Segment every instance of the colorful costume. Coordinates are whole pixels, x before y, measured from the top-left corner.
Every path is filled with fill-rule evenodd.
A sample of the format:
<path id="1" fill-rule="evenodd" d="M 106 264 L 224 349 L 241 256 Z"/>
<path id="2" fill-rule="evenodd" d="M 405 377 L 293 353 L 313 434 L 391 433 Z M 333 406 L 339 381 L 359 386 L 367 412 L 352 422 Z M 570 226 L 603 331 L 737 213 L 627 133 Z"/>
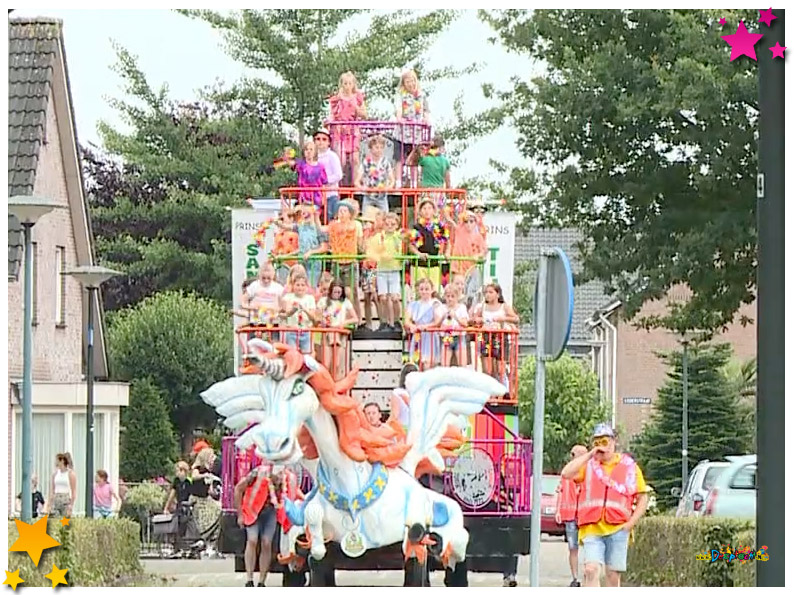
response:
<path id="1" fill-rule="evenodd" d="M 344 96 L 339 93 L 330 98 L 331 118 L 332 122 L 338 122 L 353 121 L 357 120 L 356 109 L 364 105 L 364 95 L 361 91 L 357 91 L 356 93 L 350 96 Z M 358 151 L 361 140 L 361 134 L 357 129 L 351 126 L 334 126 L 333 131 L 333 135 L 334 149 L 339 153 L 352 153 Z"/>

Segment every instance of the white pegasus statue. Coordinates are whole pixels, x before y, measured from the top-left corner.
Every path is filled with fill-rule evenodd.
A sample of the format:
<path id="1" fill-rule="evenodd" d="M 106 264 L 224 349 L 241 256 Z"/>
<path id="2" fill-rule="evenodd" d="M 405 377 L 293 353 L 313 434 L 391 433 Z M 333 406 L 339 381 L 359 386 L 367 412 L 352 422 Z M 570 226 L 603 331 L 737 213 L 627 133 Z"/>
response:
<path id="1" fill-rule="evenodd" d="M 254 445 L 258 455 L 274 463 L 292 464 L 302 460 L 314 479 L 314 487 L 302 504 L 286 503 L 286 510 L 294 526 L 289 534 L 289 553 L 295 553 L 295 542 L 301 532 L 310 538 L 310 557 L 317 561 L 326 557 L 326 541 L 336 541 L 347 556 L 356 557 L 370 550 L 402 542 L 406 560 L 414 558 L 424 563 L 428 544 L 444 565 L 450 586 L 466 586 L 465 558 L 469 538 L 460 506 L 452 499 L 422 486 L 416 479 L 417 468 L 423 465 L 442 473 L 445 438 L 450 438 L 454 448 L 462 443 L 449 428 L 464 418 L 481 411 L 490 397 L 504 395 L 506 387 L 488 375 L 463 368 L 439 368 L 407 374 L 404 391 L 394 391 L 390 423 L 375 429 L 366 421 L 361 404 L 349 395 L 357 370 L 338 382 L 313 358 L 281 344 L 271 345 L 257 338 L 249 342 L 250 351 L 262 373 L 235 377 L 216 383 L 200 396 L 215 409 L 230 429 L 238 431 L 255 424 L 235 442 L 241 450 Z"/>

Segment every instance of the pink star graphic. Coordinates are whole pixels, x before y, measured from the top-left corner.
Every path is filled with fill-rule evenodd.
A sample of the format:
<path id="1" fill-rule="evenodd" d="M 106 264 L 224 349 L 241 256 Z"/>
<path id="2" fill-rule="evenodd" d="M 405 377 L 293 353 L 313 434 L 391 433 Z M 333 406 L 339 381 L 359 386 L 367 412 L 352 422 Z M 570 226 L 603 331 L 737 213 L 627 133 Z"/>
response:
<path id="1" fill-rule="evenodd" d="M 778 41 L 775 46 L 769 48 L 773 55 L 773 59 L 778 58 L 784 59 L 784 52 L 787 46 L 780 46 Z"/>
<path id="2" fill-rule="evenodd" d="M 758 20 L 760 22 L 765 23 L 767 27 L 770 27 L 773 20 L 777 19 L 777 17 L 773 15 L 771 6 L 767 11 L 758 10 L 761 16 Z"/>
<path id="3" fill-rule="evenodd" d="M 726 24 L 726 20 L 724 17 L 718 20 L 719 24 L 722 26 Z"/>
<path id="4" fill-rule="evenodd" d="M 735 34 L 720 36 L 732 47 L 730 62 L 743 55 L 747 56 L 756 61 L 757 59 L 754 46 L 763 36 L 763 34 L 753 34 L 748 32 L 742 20 L 739 25 Z"/>

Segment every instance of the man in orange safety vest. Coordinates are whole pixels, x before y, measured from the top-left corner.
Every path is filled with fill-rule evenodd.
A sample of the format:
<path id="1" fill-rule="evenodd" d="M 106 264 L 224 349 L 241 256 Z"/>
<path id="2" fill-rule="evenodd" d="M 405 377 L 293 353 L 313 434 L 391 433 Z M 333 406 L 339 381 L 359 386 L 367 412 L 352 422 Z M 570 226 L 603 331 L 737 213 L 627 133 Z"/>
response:
<path id="1" fill-rule="evenodd" d="M 625 571 L 628 546 L 631 531 L 645 512 L 648 504 L 649 490 L 639 466 L 629 455 L 616 452 L 615 445 L 616 434 L 610 425 L 602 423 L 596 426 L 593 433 L 592 450 L 576 457 L 564 467 L 561 473 L 563 478 L 573 480 L 580 485 L 577 503 L 577 519 L 580 541 L 584 547 L 584 587 L 600 587 L 600 572 L 603 565 L 606 571 L 606 587 L 619 587 L 621 575 Z"/>
<path id="2" fill-rule="evenodd" d="M 568 545 L 569 556 L 569 564 L 571 571 L 572 580 L 569 586 L 574 587 L 580 587 L 581 585 L 578 579 L 578 527 L 576 518 L 577 514 L 577 502 L 579 486 L 576 482 L 562 477 L 557 489 L 556 512 L 555 519 L 558 524 L 564 524 L 565 530 L 565 538 Z M 574 459 L 587 453 L 587 447 L 580 445 L 576 445 L 571 448 L 570 457 Z"/>

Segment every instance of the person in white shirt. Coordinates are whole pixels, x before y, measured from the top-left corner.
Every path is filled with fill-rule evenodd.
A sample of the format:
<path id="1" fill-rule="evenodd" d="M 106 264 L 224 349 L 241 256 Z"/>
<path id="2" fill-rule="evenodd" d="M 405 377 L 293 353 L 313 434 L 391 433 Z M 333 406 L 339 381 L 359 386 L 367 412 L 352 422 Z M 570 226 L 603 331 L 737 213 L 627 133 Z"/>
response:
<path id="1" fill-rule="evenodd" d="M 314 137 L 315 145 L 317 149 L 317 161 L 324 167 L 326 174 L 328 188 L 337 189 L 343 177 L 343 172 L 340 158 L 330 147 L 331 138 L 328 130 L 323 128 L 314 133 Z M 324 202 L 325 210 L 322 223 L 326 224 L 335 217 L 339 201 L 339 192 L 329 191 L 326 196 Z"/>
<path id="2" fill-rule="evenodd" d="M 303 354 L 312 354 L 311 334 L 309 330 L 318 319 L 316 302 L 313 295 L 308 292 L 308 280 L 306 275 L 302 273 L 296 273 L 292 280 L 292 292 L 283 296 L 282 303 L 281 316 L 286 319 L 286 325 L 290 330 L 285 333 L 285 343 L 298 348 Z"/>
<path id="3" fill-rule="evenodd" d="M 468 314 L 465 305 L 460 302 L 460 296 L 457 286 L 449 285 L 444 292 L 444 304 L 437 308 L 434 324 L 439 327 L 446 329 L 465 329 L 468 325 Z M 458 366 L 467 366 L 466 349 L 463 348 L 463 332 L 445 332 L 441 334 L 442 365 L 446 367 L 451 366 L 452 356 L 455 355 Z"/>
<path id="4" fill-rule="evenodd" d="M 280 308 L 280 301 L 284 290 L 282 286 L 275 281 L 275 270 L 271 262 L 267 261 L 260 266 L 258 279 L 247 286 L 242 298 L 241 305 L 243 309 L 254 312 L 254 322 L 258 324 L 276 325 Z"/>

